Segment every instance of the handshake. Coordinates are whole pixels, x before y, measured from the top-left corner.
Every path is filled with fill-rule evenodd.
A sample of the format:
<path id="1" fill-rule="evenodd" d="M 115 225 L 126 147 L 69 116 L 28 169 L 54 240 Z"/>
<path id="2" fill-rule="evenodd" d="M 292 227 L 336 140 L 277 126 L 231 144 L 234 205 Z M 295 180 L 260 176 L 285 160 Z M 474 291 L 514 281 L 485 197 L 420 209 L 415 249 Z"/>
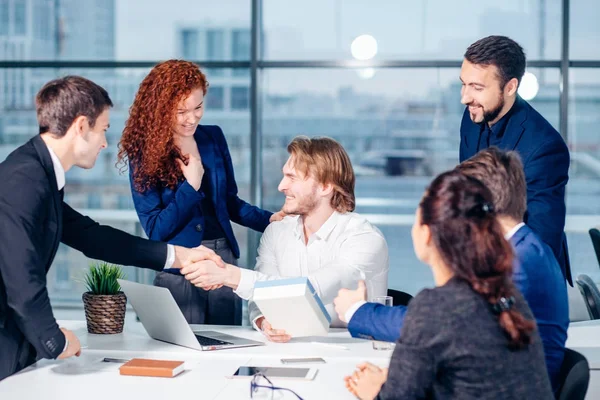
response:
<path id="1" fill-rule="evenodd" d="M 204 246 L 200 246 L 191 249 L 175 246 L 175 262 L 172 268 L 180 268 L 180 272 L 189 281 L 196 286 L 206 290 L 212 290 L 217 289 L 225 285 L 235 290 L 239 282 L 240 274 L 239 269 L 233 265 L 227 264 L 212 250 Z"/>

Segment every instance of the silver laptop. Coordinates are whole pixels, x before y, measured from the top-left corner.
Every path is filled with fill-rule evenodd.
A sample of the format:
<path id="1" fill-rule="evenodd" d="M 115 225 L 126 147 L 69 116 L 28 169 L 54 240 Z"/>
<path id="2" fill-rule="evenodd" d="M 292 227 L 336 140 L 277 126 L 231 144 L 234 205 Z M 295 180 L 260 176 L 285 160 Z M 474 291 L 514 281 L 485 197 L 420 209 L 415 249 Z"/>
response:
<path id="1" fill-rule="evenodd" d="M 206 351 L 264 345 L 264 343 L 213 331 L 193 331 L 178 306 L 169 290 L 165 288 L 141 284 L 120 279 L 118 281 L 148 334 L 154 339 L 198 350 Z"/>

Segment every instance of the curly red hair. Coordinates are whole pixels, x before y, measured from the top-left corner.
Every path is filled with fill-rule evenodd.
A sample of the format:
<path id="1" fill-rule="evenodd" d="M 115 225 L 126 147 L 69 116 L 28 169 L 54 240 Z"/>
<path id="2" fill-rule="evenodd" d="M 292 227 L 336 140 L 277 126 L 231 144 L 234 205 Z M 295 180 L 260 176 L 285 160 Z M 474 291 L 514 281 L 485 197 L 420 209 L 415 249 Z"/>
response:
<path id="1" fill-rule="evenodd" d="M 119 145 L 118 160 L 117 164 L 122 172 L 126 170 L 128 162 L 131 164 L 133 185 L 136 190 L 143 192 L 159 185 L 174 188 L 184 176 L 176 162 L 178 158 L 185 161 L 179 149 L 175 144 L 173 136 L 178 106 L 182 100 L 186 99 L 193 90 L 200 88 L 206 93 L 208 86 L 206 78 L 197 65 L 191 62 L 180 60 L 169 60 L 157 64 L 144 79 L 141 83 L 130 111 Z"/>

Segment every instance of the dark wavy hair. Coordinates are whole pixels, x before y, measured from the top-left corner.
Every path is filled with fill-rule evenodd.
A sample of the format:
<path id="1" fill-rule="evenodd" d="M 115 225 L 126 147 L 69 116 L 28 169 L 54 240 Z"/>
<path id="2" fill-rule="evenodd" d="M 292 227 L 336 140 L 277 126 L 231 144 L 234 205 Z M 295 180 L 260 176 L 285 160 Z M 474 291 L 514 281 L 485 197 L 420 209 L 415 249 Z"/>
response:
<path id="1" fill-rule="evenodd" d="M 132 106 L 120 141 L 117 165 L 122 173 L 127 167 L 127 163 L 131 163 L 134 188 L 142 192 L 159 185 L 174 188 L 183 175 L 175 159 L 185 160 L 179 149 L 175 144 L 173 136 L 178 104 L 188 97 L 194 89 L 201 88 L 205 95 L 208 88 L 208 81 L 197 65 L 191 62 L 180 60 L 168 60 L 155 66 L 141 83 Z"/>
<path id="2" fill-rule="evenodd" d="M 488 301 L 492 310 L 505 299 L 510 299 L 516 290 L 512 281 L 513 257 L 512 247 L 504 237 L 493 210 L 492 193 L 478 180 L 454 170 L 439 175 L 430 185 L 420 204 L 422 223 L 430 228 L 434 243 L 446 265 L 453 271 L 455 277 L 469 283 L 472 289 Z M 497 310 L 499 323 L 508 336 L 511 347 L 518 348 L 530 343 L 531 334 L 535 327 L 535 322 L 527 319 L 514 307 Z"/>

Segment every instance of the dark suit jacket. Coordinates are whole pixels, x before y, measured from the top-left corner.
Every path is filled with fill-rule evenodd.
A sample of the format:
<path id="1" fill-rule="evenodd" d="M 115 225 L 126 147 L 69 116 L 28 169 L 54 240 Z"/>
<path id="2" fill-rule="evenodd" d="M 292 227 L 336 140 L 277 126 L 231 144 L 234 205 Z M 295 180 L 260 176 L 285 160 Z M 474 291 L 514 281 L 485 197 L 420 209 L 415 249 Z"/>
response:
<path id="1" fill-rule="evenodd" d="M 516 232 L 511 239 L 516 256 L 513 278 L 516 286 L 521 292 L 526 300 L 535 318 L 544 349 L 546 365 L 553 387 L 557 388 L 557 379 L 564 356 L 564 351 L 569 321 L 568 301 L 567 290 L 563 275 L 551 249 L 526 225 Z"/>
<path id="2" fill-rule="evenodd" d="M 58 191 L 56 178 L 50 154 L 39 134 L 10 154 L 4 162 L 0 163 L 0 374 L 0 380 L 31 364 L 38 358 L 55 358 L 64 350 L 65 338 L 55 320 L 49 300 L 46 284 L 46 274 L 51 265 L 60 242 L 81 251 L 88 257 L 114 263 L 162 270 L 166 259 L 166 244 L 144 240 L 110 227 L 101 225 L 75 211 L 62 200 L 62 192 Z"/>
<path id="3" fill-rule="evenodd" d="M 524 100 L 517 96 L 499 146 L 502 150 L 516 150 L 520 155 L 524 165 L 527 187 L 527 211 L 524 220 L 539 237 L 550 246 L 557 259 L 566 280 L 572 285 L 572 280 L 566 238 L 564 231 L 566 213 L 565 200 L 565 187 L 567 183 L 570 160 L 569 151 L 562 137 L 545 119 Z M 461 124 L 460 158 L 461 162 L 476 154 L 481 130 L 480 125 L 472 122 L 467 108 L 465 110 Z"/>
<path id="4" fill-rule="evenodd" d="M 239 198 L 231 157 L 223 132 L 218 126 L 199 125 L 194 135 L 208 180 L 211 186 L 212 200 L 217 219 L 226 236 L 235 257 L 239 259 L 240 251 L 232 228 L 231 221 L 258 231 L 263 232 L 268 225 L 272 213 L 251 205 Z M 188 247 L 194 247 L 201 244 L 204 232 L 202 228 L 205 224 L 200 203 L 205 195 L 201 187 L 197 192 L 186 180 L 180 182 L 174 191 L 167 187 L 157 187 L 144 192 L 139 192 L 134 188 L 131 172 L 130 179 L 134 204 L 143 228 L 149 238 Z"/>

